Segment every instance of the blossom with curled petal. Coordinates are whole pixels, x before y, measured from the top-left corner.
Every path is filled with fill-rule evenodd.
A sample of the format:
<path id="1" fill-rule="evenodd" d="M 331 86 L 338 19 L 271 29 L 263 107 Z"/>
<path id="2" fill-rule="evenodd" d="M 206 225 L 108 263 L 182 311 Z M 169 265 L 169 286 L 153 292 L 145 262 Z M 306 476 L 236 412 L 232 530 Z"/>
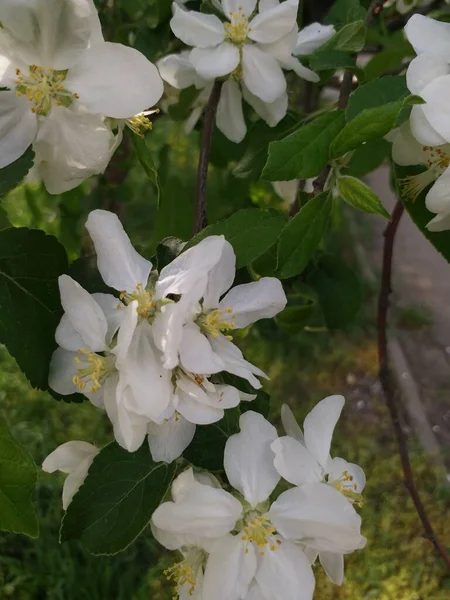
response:
<path id="1" fill-rule="evenodd" d="M 97 447 L 89 443 L 82 441 L 71 441 L 61 445 L 52 452 L 44 461 L 42 465 L 42 469 L 49 473 L 60 471 L 67 474 L 63 489 L 62 499 L 63 509 L 67 509 L 74 496 L 83 483 L 87 475 L 93 460 L 100 451 Z"/>
<path id="2" fill-rule="evenodd" d="M 34 175 L 43 178 L 50 193 L 60 193 L 73 188 L 85 178 L 105 170 L 118 141 L 104 121 L 105 116 L 115 119 L 131 119 L 157 102 L 162 95 L 163 85 L 155 66 L 135 49 L 103 40 L 97 13 L 92 0 L 34 0 L 30 2 L 3 0 L 0 7 L 0 87 L 9 88 L 1 95 L 2 109 L 0 120 L 0 168 L 9 165 L 21 156 L 32 143 L 36 152 L 36 167 Z"/>
<path id="3" fill-rule="evenodd" d="M 336 496 L 335 491 L 343 495 L 348 503 L 347 510 L 354 518 L 356 514 L 351 504 L 361 502 L 361 494 L 365 485 L 365 476 L 363 471 L 357 464 L 349 463 L 340 457 L 331 458 L 330 451 L 332 435 L 345 402 L 343 396 L 330 396 L 318 403 L 305 418 L 303 433 L 290 410 L 285 404 L 282 409 L 282 420 L 287 435 L 272 442 L 271 448 L 275 455 L 274 465 L 279 474 L 289 482 L 299 487 L 301 496 L 304 489 L 321 488 L 324 495 L 329 495 L 327 488 L 333 488 L 332 495 Z M 338 585 L 342 584 L 344 573 L 344 553 L 348 551 L 344 544 L 339 552 L 338 546 L 323 544 L 321 540 L 306 540 L 305 545 L 318 552 L 320 561 L 330 579 Z M 344 509 L 346 503 L 341 501 Z"/>

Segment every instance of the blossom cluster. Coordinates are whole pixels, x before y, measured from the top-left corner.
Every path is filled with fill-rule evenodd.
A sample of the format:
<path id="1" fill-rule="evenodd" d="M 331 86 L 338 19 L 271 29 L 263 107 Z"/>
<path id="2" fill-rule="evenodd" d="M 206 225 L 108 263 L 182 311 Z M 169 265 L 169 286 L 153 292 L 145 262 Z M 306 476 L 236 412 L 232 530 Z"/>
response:
<path id="1" fill-rule="evenodd" d="M 43 180 L 50 193 L 62 193 L 74 188 L 90 176 L 104 171 L 122 139 L 123 128 L 127 125 L 136 132 L 152 127 L 145 111 L 157 103 L 163 94 L 163 84 L 156 67 L 135 49 L 116 43 L 105 42 L 93 0 L 52 0 L 28 2 L 13 0 L 2 0 L 0 7 L 0 88 L 7 88 L 1 94 L 0 135 L 0 169 L 19 159 L 31 144 L 35 153 L 35 160 L 30 179 Z"/>
<path id="2" fill-rule="evenodd" d="M 438 21 L 422 15 L 416 14 L 411 17 L 405 27 L 406 36 L 417 54 L 408 66 L 406 78 L 410 92 L 421 97 L 425 103 L 413 105 L 409 122 L 390 133 L 388 138 L 393 142 L 393 160 L 400 165 L 427 165 L 427 170 L 421 174 L 400 180 L 400 186 L 406 197 L 414 201 L 427 186 L 436 181 L 427 194 L 425 203 L 428 210 L 436 215 L 426 226 L 431 231 L 436 232 L 450 229 L 450 196 L 448 189 L 450 178 L 450 115 L 447 106 L 450 95 L 450 24 Z"/>
<path id="3" fill-rule="evenodd" d="M 153 460 L 171 462 L 182 454 L 193 438 L 196 426 L 214 423 L 222 418 L 226 409 L 237 406 L 241 400 L 251 400 L 256 396 L 243 393 L 235 387 L 224 383 L 217 374 L 227 372 L 246 380 L 256 389 L 262 387 L 258 377 L 267 377 L 262 370 L 247 361 L 232 340 L 233 331 L 247 326 L 260 319 L 273 317 L 286 306 L 286 297 L 279 279 L 268 277 L 232 287 L 235 276 L 235 253 L 223 236 L 210 236 L 183 252 L 157 274 L 152 264 L 134 250 L 117 216 L 107 211 L 97 210 L 90 213 L 86 225 L 96 250 L 98 269 L 106 285 L 117 291 L 118 295 L 100 293 L 90 294 L 67 274 L 58 278 L 64 314 L 56 332 L 57 349 L 51 361 L 49 382 L 52 389 L 65 396 L 80 391 L 96 406 L 104 409 L 113 425 L 116 441 L 131 453 L 139 448 L 147 435 Z"/>
<path id="4" fill-rule="evenodd" d="M 192 49 L 169 55 L 160 60 L 157 65 L 163 79 L 173 88 L 182 89 L 193 86 L 201 90 L 187 127 L 192 127 L 200 115 L 202 105 L 206 103 L 215 80 L 224 80 L 221 92 L 216 119 L 217 128 L 231 141 L 238 143 L 244 139 L 247 130 L 242 105 L 243 98 L 269 126 L 275 127 L 286 114 L 288 106 L 287 86 L 283 70 L 292 71 L 305 80 L 313 82 L 319 81 L 319 76 L 301 63 L 298 57 L 310 54 L 330 39 L 335 33 L 334 27 L 314 23 L 299 31 L 297 25 L 298 0 L 258 0 L 215 0 L 213 4 L 218 14 L 207 14 L 188 10 L 174 2 L 171 26 L 174 35 Z"/>

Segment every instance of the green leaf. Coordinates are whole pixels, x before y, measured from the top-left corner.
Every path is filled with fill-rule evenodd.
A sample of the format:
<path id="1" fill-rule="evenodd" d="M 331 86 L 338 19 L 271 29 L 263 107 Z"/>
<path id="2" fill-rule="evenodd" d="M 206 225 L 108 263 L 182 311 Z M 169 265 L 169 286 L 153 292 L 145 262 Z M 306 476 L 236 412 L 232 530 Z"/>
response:
<path id="1" fill-rule="evenodd" d="M 383 163 L 386 158 L 390 156 L 391 150 L 391 144 L 385 140 L 381 138 L 365 144 L 357 148 L 347 166 L 347 174 L 357 177 L 361 177 L 369 173 L 374 170 Z"/>
<path id="2" fill-rule="evenodd" d="M 181 239 L 188 239 L 192 233 L 192 226 L 194 211 L 195 198 L 192 189 L 188 186 L 179 178 L 171 176 L 162 190 L 160 198 L 160 202 L 156 217 L 155 230 L 154 236 L 156 240 L 160 240 L 170 236 L 177 237 Z"/>
<path id="3" fill-rule="evenodd" d="M 15 441 L 8 429 L 5 420 L 0 416 L 0 529 L 15 533 L 22 533 L 35 538 L 39 536 L 39 528 L 37 518 L 32 501 L 37 479 L 36 467 L 30 454 Z"/>
<path id="4" fill-rule="evenodd" d="M 346 111 L 346 116 L 348 123 L 365 110 L 377 107 L 381 107 L 387 104 L 405 99 L 410 94 L 406 85 L 405 76 L 386 76 L 359 87 L 351 94 Z"/>
<path id="5" fill-rule="evenodd" d="M 310 322 L 311 318 L 316 312 L 316 300 L 311 295 L 303 294 L 297 294 L 288 297 L 288 303 L 285 309 L 276 316 L 275 320 L 280 329 L 290 334 L 294 334 L 303 331 L 305 326 Z"/>
<path id="6" fill-rule="evenodd" d="M 362 297 L 360 284 L 355 272 L 338 257 L 330 254 L 324 254 L 318 260 L 314 269 L 308 277 L 306 283 L 316 291 L 325 322 L 329 329 L 337 329 L 345 327 L 354 320 L 361 306 Z"/>
<path id="7" fill-rule="evenodd" d="M 182 240 L 178 238 L 174 237 L 167 237 L 160 242 L 157 247 L 156 251 L 157 267 L 159 271 L 172 262 L 182 251 L 186 243 Z"/>
<path id="8" fill-rule="evenodd" d="M 113 442 L 102 449 L 94 459 L 84 483 L 74 497 L 63 519 L 60 536 L 62 542 L 78 538 L 87 550 L 94 554 L 115 554 L 124 550 L 136 539 L 147 526 L 154 510 L 160 505 L 172 482 L 176 469 L 174 465 L 153 462 L 146 442 L 138 451 L 131 453 L 121 448 L 117 443 Z"/>
<path id="9" fill-rule="evenodd" d="M 313 198 L 301 209 L 299 213 L 288 222 L 281 235 L 278 244 L 278 263 L 277 276 L 282 279 L 292 277 L 302 272 L 305 268 L 325 233 L 332 206 L 328 191 Z"/>
<path id="10" fill-rule="evenodd" d="M 29 380 L 32 386 L 44 390 L 48 389 L 48 370 L 51 357 L 56 345 L 54 335 L 62 313 L 58 284 L 58 277 L 67 271 L 68 265 L 65 250 L 57 239 L 40 231 L 23 228 L 11 228 L 0 231 L 0 342 L 5 345 Z"/>
<path id="11" fill-rule="evenodd" d="M 70 264 L 67 274 L 80 284 L 83 288 L 91 294 L 98 293 L 113 294 L 111 295 L 118 296 L 118 292 L 105 284 L 97 268 L 97 256 L 95 255 L 81 257 Z"/>
<path id="12" fill-rule="evenodd" d="M 183 454 L 184 458 L 197 467 L 211 471 L 219 471 L 223 470 L 223 457 L 226 442 L 230 436 L 239 431 L 239 423 L 240 411 L 238 407 L 226 410 L 224 418 L 218 422 L 211 425 L 197 426 L 195 435 L 191 443 Z"/>
<path id="13" fill-rule="evenodd" d="M 378 77 L 383 73 L 391 69 L 397 68 L 405 57 L 415 54 L 408 42 L 392 48 L 388 48 L 374 55 L 372 59 L 367 64 L 364 69 L 365 80 L 368 81 L 372 80 Z"/>
<path id="14" fill-rule="evenodd" d="M 311 56 L 309 65 L 311 69 L 315 71 L 343 69 L 351 70 L 351 69 L 355 68 L 355 59 L 345 51 L 339 50 L 318 50 Z"/>
<path id="15" fill-rule="evenodd" d="M 341 156 L 363 144 L 385 136 L 394 126 L 404 104 L 401 100 L 365 110 L 360 113 L 344 127 L 331 144 L 330 153 L 331 158 L 338 158 Z"/>
<path id="16" fill-rule="evenodd" d="M 220 221 L 205 228 L 187 244 L 186 249 L 190 248 L 209 235 L 224 235 L 228 242 L 232 245 L 237 259 L 236 269 L 249 265 L 275 243 L 280 235 L 286 223 L 286 217 L 274 211 L 261 209 L 244 209 L 237 212 L 227 219 Z"/>
<path id="17" fill-rule="evenodd" d="M 330 144 L 345 124 L 345 119 L 343 111 L 330 111 L 301 127 L 295 132 L 282 140 L 270 143 L 268 160 L 263 172 L 263 177 L 271 181 L 284 181 L 299 178 L 309 178 L 318 175 L 328 161 Z"/>
<path id="18" fill-rule="evenodd" d="M 277 140 L 288 134 L 298 122 L 298 119 L 289 114 L 275 127 L 270 127 L 262 120 L 257 121 L 250 130 L 247 136 L 247 145 L 244 154 L 233 171 L 233 175 L 238 178 L 243 178 L 253 180 L 259 180 L 267 160 L 270 142 Z"/>
<path id="19" fill-rule="evenodd" d="M 179 99 L 177 103 L 168 107 L 168 112 L 171 118 L 176 121 L 183 121 L 187 120 L 191 113 L 193 108 L 193 104 L 200 92 L 195 86 L 191 86 L 180 91 Z"/>
<path id="20" fill-rule="evenodd" d="M 357 20 L 357 21 L 346 24 L 325 44 L 321 48 L 321 50 L 333 50 L 351 52 L 359 52 L 363 47 L 365 42 L 366 32 L 366 27 L 363 20 Z"/>
<path id="21" fill-rule="evenodd" d="M 250 410 L 260 413 L 267 418 L 270 410 L 270 395 L 263 390 L 262 389 L 256 390 L 252 387 L 248 381 L 238 376 L 226 372 L 222 372 L 217 376 L 220 383 L 230 385 L 243 392 L 249 394 L 256 395 L 255 399 L 250 401 L 242 400 L 239 407 L 241 414 Z"/>
<path id="22" fill-rule="evenodd" d="M 336 0 L 328 12 L 323 22 L 326 24 L 340 25 L 354 21 L 360 20 L 364 20 L 367 11 L 363 8 L 358 0 Z"/>
<path id="23" fill-rule="evenodd" d="M 390 215 L 383 206 L 378 196 L 364 183 L 355 177 L 347 176 L 338 177 L 337 184 L 337 188 L 343 199 L 346 202 L 353 207 L 368 213 L 381 215 L 390 220 L 391 216 Z"/>
<path id="24" fill-rule="evenodd" d="M 429 190 L 429 187 L 422 191 L 415 201 L 411 201 L 405 194 L 405 188 L 399 184 L 399 180 L 403 179 L 407 177 L 412 177 L 423 171 L 423 168 L 417 167 L 402 167 L 398 165 L 394 165 L 394 175 L 396 179 L 397 187 L 397 194 L 401 199 L 407 211 L 418 228 L 439 253 L 450 263 L 450 230 L 439 232 L 431 232 L 425 227 L 436 215 L 432 213 L 426 208 L 425 201 L 426 196 Z"/>
<path id="25" fill-rule="evenodd" d="M 0 199 L 2 199 L 8 192 L 12 190 L 20 184 L 33 166 L 34 158 L 34 152 L 30 147 L 19 159 L 10 165 L 0 170 Z"/>
<path id="26" fill-rule="evenodd" d="M 145 138 L 133 134 L 132 137 L 133 145 L 140 163 L 150 181 L 153 185 L 157 193 L 158 203 L 159 204 L 161 189 L 158 173 L 156 166 L 151 155 L 151 152 L 147 145 Z"/>

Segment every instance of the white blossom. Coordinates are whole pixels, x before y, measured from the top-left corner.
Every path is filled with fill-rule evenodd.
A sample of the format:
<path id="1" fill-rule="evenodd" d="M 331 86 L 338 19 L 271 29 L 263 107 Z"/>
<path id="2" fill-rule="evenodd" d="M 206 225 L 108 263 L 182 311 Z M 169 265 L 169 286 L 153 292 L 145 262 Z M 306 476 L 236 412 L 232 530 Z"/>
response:
<path id="1" fill-rule="evenodd" d="M 92 444 L 82 441 L 70 441 L 56 448 L 44 461 L 42 465 L 42 469 L 49 473 L 60 471 L 68 475 L 64 483 L 62 498 L 63 509 L 66 510 L 75 495 L 83 483 L 87 475 L 93 460 L 100 450 Z"/>
<path id="2" fill-rule="evenodd" d="M 305 418 L 303 433 L 289 408 L 284 404 L 282 411 L 282 419 L 287 435 L 274 441 L 271 446 L 275 456 L 274 465 L 280 475 L 289 482 L 299 487 L 298 497 L 304 499 L 313 490 L 321 490 L 321 499 L 336 497 L 335 490 L 346 497 L 340 502 L 345 512 L 345 502 L 348 502 L 347 512 L 351 513 L 355 522 L 357 516 L 352 507 L 352 503 L 359 503 L 365 484 L 365 476 L 363 470 L 357 465 L 350 463 L 339 457 L 331 458 L 330 449 L 333 431 L 344 405 L 344 398 L 340 396 L 330 396 L 319 402 Z M 344 573 L 343 554 L 349 551 L 344 540 L 339 550 L 340 543 L 337 539 L 331 543 L 323 544 L 321 540 L 309 540 L 304 543 L 318 553 L 321 562 L 329 578 L 338 585 L 342 584 Z M 295 498 L 296 491 L 291 491 L 291 496 Z M 326 488 L 333 488 L 331 495 Z M 363 537 L 359 542 L 363 543 Z"/>
<path id="3" fill-rule="evenodd" d="M 136 50 L 122 45 L 104 42 L 100 25 L 92 0 L 37 0 L 28 3 L 4 0 L 0 8 L 0 86 L 9 88 L 1 94 L 2 110 L 0 121 L 0 168 L 15 162 L 32 143 L 36 152 L 36 165 L 35 176 L 43 177 L 50 192 L 59 193 L 75 187 L 84 178 L 104 170 L 120 138 L 115 137 L 104 121 L 105 117 L 116 119 L 131 119 L 157 102 L 162 95 L 163 85 L 155 66 Z"/>

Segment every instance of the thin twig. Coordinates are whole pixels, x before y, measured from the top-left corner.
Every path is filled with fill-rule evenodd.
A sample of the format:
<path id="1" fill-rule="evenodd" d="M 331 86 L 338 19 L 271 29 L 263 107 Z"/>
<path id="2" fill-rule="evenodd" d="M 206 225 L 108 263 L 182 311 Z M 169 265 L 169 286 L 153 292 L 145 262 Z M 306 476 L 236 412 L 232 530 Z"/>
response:
<path id="1" fill-rule="evenodd" d="M 196 201 L 193 226 L 193 235 L 199 233 L 207 224 L 207 208 L 206 191 L 207 179 L 214 123 L 223 83 L 222 81 L 215 81 L 208 103 L 205 110 L 203 130 L 201 143 L 197 177 Z"/>
<path id="2" fill-rule="evenodd" d="M 387 336 L 387 321 L 389 306 L 389 299 L 392 289 L 392 262 L 395 237 L 404 209 L 402 202 L 397 200 L 392 216 L 392 220 L 388 225 L 384 233 L 384 241 L 383 262 L 380 293 L 379 292 L 377 327 L 378 335 L 379 378 L 384 394 L 393 425 L 398 445 L 401 462 L 404 474 L 404 483 L 409 493 L 422 524 L 427 538 L 432 542 L 435 548 L 450 569 L 450 558 L 447 554 L 445 549 L 438 539 L 420 497 L 414 478 L 409 456 L 407 440 L 402 428 L 397 403 L 398 391 L 395 385 L 389 368 Z"/>

